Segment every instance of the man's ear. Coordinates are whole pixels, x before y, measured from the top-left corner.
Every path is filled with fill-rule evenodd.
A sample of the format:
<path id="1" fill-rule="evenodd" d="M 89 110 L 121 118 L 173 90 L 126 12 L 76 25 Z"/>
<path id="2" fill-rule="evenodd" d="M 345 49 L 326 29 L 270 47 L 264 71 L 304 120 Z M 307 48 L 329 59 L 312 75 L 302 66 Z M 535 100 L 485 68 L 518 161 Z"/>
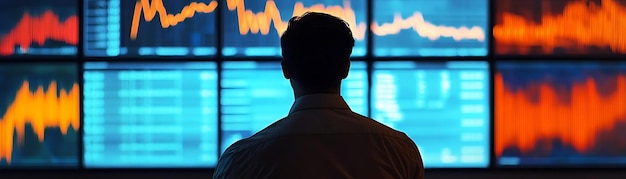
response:
<path id="1" fill-rule="evenodd" d="M 348 62 L 346 66 L 346 70 L 345 68 L 342 75 L 342 79 L 346 79 L 348 76 L 351 63 L 352 62 Z"/>
<path id="2" fill-rule="evenodd" d="M 286 79 L 290 79 L 291 77 L 289 72 L 287 68 L 287 66 L 284 60 L 282 62 L 281 60 L 281 65 L 283 74 Z"/>

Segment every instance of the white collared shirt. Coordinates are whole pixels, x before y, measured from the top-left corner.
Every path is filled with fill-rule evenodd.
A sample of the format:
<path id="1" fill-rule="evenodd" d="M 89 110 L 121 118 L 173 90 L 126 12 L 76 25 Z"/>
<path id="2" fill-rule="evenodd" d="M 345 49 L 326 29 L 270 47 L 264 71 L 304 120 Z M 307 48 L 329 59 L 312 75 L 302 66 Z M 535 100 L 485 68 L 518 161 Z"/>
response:
<path id="1" fill-rule="evenodd" d="M 420 179 L 424 178 L 424 169 L 421 156 L 414 142 L 403 133 L 392 129 L 372 119 L 353 112 L 341 96 L 334 94 L 313 94 L 300 97 L 295 101 L 287 117 L 279 120 L 252 136 L 232 144 L 220 158 L 216 169 L 213 178 L 217 179 L 228 178 L 318 178 L 367 178 Z"/>

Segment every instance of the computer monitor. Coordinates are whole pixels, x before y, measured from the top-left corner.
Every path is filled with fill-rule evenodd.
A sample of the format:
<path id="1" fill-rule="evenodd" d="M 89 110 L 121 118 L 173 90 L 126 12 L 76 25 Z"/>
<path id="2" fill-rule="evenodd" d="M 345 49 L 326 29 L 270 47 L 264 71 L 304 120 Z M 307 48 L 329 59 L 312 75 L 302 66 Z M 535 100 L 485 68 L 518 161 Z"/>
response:
<path id="1" fill-rule="evenodd" d="M 496 165 L 502 167 L 550 167 L 554 168 L 569 167 L 623 167 L 626 163 L 626 62 L 572 61 L 550 62 L 536 60 L 523 62 L 505 61 L 496 63 L 496 73 L 494 79 L 495 117 L 494 130 L 494 150 L 496 158 Z"/>
<path id="2" fill-rule="evenodd" d="M 41 169 L 56 168 L 79 168 L 79 140 L 80 114 L 79 102 L 80 92 L 78 81 L 78 64 L 72 63 L 30 63 L 4 63 L 0 65 L 0 83 L 2 87 L 0 91 L 0 169 L 11 168 Z"/>
<path id="3" fill-rule="evenodd" d="M 366 55 L 367 13 L 367 4 L 366 0 L 282 0 L 278 1 L 270 0 L 225 0 L 225 4 L 221 6 L 223 13 L 222 17 L 223 45 L 222 54 L 226 57 L 257 56 L 269 56 L 273 57 L 282 55 L 280 47 L 280 37 L 285 30 L 291 17 L 301 15 L 308 11 L 317 12 L 324 12 L 344 19 L 350 26 L 356 42 L 353 51 L 352 56 L 361 57 Z"/>
<path id="4" fill-rule="evenodd" d="M 276 121 L 287 116 L 290 109 L 294 101 L 294 94 L 289 81 L 284 78 L 281 67 L 280 62 L 227 61 L 223 63 L 223 68 L 221 85 L 222 133 L 221 151 L 224 152 L 230 145 L 239 140 L 250 136 L 266 127 Z M 367 101 L 368 97 L 366 63 L 359 61 L 353 61 L 347 78 L 342 81 L 341 94 L 353 111 L 363 115 L 368 115 Z"/>
<path id="5" fill-rule="evenodd" d="M 79 20 L 77 16 L 78 10 L 78 1 L 74 0 L 22 0 L 18 1 L 10 0 L 0 0 L 0 17 L 3 17 L 3 21 L 0 25 L 0 58 L 5 59 L 18 56 L 35 56 L 39 57 L 62 56 L 68 56 L 77 55 L 77 50 L 76 45 L 78 44 L 79 32 L 78 26 Z"/>
<path id="6" fill-rule="evenodd" d="M 218 158 L 217 87 L 217 73 L 216 62 L 178 62 L 138 63 L 86 62 L 84 68 L 84 153 L 83 155 L 85 168 L 180 168 L 215 167 Z"/>
<path id="7" fill-rule="evenodd" d="M 488 7 L 489 0 L 373 0 L 373 23 L 371 24 L 373 36 L 373 55 L 378 57 L 423 56 L 445 57 L 450 56 L 486 56 L 488 52 L 488 42 L 490 41 L 488 19 Z"/>
<path id="8" fill-rule="evenodd" d="M 216 13 L 218 5 L 218 0 L 138 0 L 134 1 L 124 0 L 85 0 L 84 5 L 84 54 L 88 57 L 195 57 L 210 57 L 216 54 L 217 36 L 217 28 Z"/>
<path id="9" fill-rule="evenodd" d="M 387 62 L 375 62 L 373 67 L 372 88 L 372 118 L 390 127 L 405 133 L 415 142 L 421 153 L 425 168 L 486 168 L 490 162 L 490 111 L 489 72 L 488 63 L 484 61 L 412 62 L 414 61 L 391 61 Z"/>
<path id="10" fill-rule="evenodd" d="M 495 4 L 495 8 L 493 33 L 495 50 L 495 54 L 502 55 L 596 55 L 626 54 L 626 45 L 624 33 L 626 29 L 621 18 L 626 11 L 626 0 L 597 0 L 591 1 L 569 0 L 539 0 L 531 1 L 509 0 L 497 0 Z"/>

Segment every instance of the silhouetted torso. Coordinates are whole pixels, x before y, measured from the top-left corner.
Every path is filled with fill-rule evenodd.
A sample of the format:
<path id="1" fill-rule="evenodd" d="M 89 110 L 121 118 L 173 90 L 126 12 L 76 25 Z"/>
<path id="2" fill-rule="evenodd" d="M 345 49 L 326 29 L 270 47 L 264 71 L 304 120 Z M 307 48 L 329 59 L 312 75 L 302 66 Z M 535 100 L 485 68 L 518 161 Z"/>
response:
<path id="1" fill-rule="evenodd" d="M 396 179 L 411 178 L 423 178 L 423 163 L 416 145 L 403 133 L 394 130 L 371 119 L 352 112 L 341 96 L 329 94 L 312 94 L 297 98 L 288 116 L 276 122 L 249 138 L 237 142 L 229 147 L 220 160 L 213 178 L 378 178 L 392 178 Z"/>

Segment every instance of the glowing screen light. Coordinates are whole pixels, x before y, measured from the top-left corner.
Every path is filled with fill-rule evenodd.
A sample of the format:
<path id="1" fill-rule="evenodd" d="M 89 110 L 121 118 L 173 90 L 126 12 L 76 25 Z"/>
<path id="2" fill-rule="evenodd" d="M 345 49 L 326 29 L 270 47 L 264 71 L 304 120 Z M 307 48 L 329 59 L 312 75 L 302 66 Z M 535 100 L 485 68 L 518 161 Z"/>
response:
<path id="1" fill-rule="evenodd" d="M 129 57 L 148 56 L 173 56 L 178 57 L 211 56 L 216 54 L 216 34 L 217 24 L 216 20 L 217 0 L 139 0 L 135 1 L 119 0 L 85 0 L 84 29 L 85 34 L 84 39 L 85 55 L 91 57 L 125 56 Z"/>
<path id="2" fill-rule="evenodd" d="M 89 168 L 171 168 L 194 167 L 214 167 L 217 162 L 218 151 L 217 142 L 218 129 L 217 124 L 217 70 L 215 62 L 157 63 L 123 63 L 89 62 L 85 64 L 84 81 L 84 165 Z"/>
<path id="3" fill-rule="evenodd" d="M 373 52 L 375 56 L 487 56 L 489 36 L 487 34 L 488 23 L 488 0 L 374 0 L 373 13 L 374 22 L 370 25 L 373 33 Z"/>
<path id="4" fill-rule="evenodd" d="M 593 166 L 622 165 L 626 164 L 626 91 L 626 62 L 589 62 L 503 62 L 497 63 L 497 70 L 494 78 L 495 108 L 495 147 L 495 153 L 498 165 L 511 167 L 530 166 L 536 167 Z"/>
<path id="5" fill-rule="evenodd" d="M 372 90 L 372 118 L 390 127 L 405 133 L 416 143 L 422 155 L 425 168 L 483 168 L 488 166 L 489 162 L 490 125 L 489 90 L 489 71 L 487 62 L 435 62 L 388 61 L 390 62 L 374 62 L 374 68 Z"/>
<path id="6" fill-rule="evenodd" d="M 270 0 L 225 0 L 226 4 L 222 4 L 224 14 L 223 16 L 224 48 L 222 52 L 224 56 L 281 56 L 280 43 L 280 36 L 286 30 L 289 19 L 294 16 L 299 16 L 308 11 L 319 12 L 324 12 L 344 19 L 350 26 L 356 42 L 352 56 L 364 56 L 366 53 L 366 35 L 367 31 L 366 12 L 367 8 L 365 0 L 282 0 L 278 1 Z"/>
<path id="7" fill-rule="evenodd" d="M 284 78 L 281 67 L 280 62 L 263 62 L 243 61 L 231 62 L 223 62 L 222 87 L 221 91 L 222 117 L 222 152 L 233 143 L 241 139 L 248 137 L 287 115 L 294 101 L 293 91 L 288 80 Z M 357 62 L 353 61 L 347 78 L 342 81 L 341 94 L 353 111 L 363 115 L 368 115 L 367 100 L 367 83 L 366 64 L 363 62 Z"/>

